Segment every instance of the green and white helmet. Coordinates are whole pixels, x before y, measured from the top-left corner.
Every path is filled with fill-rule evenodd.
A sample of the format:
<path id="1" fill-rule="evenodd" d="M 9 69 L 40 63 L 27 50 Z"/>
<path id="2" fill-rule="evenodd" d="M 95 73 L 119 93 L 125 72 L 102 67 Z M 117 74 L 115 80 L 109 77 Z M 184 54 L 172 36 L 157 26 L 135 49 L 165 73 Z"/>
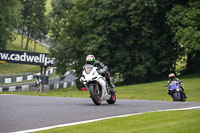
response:
<path id="1" fill-rule="evenodd" d="M 86 62 L 89 62 L 87 63 L 91 62 L 95 62 L 95 56 L 93 55 L 88 55 L 86 58 Z"/>

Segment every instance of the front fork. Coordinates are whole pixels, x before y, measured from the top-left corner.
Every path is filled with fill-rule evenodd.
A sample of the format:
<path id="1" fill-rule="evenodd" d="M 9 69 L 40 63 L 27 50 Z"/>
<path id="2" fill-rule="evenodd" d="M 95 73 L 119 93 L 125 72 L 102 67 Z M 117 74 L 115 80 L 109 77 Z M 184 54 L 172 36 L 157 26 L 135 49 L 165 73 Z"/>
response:
<path id="1" fill-rule="evenodd" d="M 89 89 L 90 84 L 93 84 L 95 86 L 95 90 L 97 94 L 100 94 L 101 92 L 99 88 L 99 83 L 98 85 L 97 81 L 94 82 L 84 83 L 84 85 L 87 89 L 88 91 Z"/>
<path id="2" fill-rule="evenodd" d="M 95 85 L 95 87 L 98 87 L 94 90 L 99 94 L 101 93 L 101 100 L 107 100 L 110 96 L 108 93 L 108 89 L 107 84 L 103 79 L 99 79 L 99 83 L 96 81 L 95 81 L 91 83 Z M 84 84 L 87 89 L 89 89 L 89 84 L 92 84 L 90 83 L 86 83 Z M 101 91 L 100 88 L 100 84 L 101 86 Z"/>

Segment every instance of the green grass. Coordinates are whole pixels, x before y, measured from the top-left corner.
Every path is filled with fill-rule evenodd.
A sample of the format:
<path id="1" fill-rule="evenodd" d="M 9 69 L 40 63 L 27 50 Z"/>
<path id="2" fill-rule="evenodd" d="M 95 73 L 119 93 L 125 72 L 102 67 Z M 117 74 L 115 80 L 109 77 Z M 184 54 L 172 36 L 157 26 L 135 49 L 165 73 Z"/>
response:
<path id="1" fill-rule="evenodd" d="M 18 73 L 35 72 L 39 72 L 40 70 L 40 66 L 32 65 L 17 64 L 11 63 L 0 63 L 0 74 L 9 74 Z M 17 35 L 16 34 L 17 38 L 16 40 L 12 42 L 7 45 L 7 50 L 24 51 L 34 52 L 33 51 L 34 47 L 34 43 L 30 41 L 29 43 L 29 47 L 28 50 L 23 49 L 25 48 L 26 37 L 24 40 L 24 45 L 25 46 L 21 47 L 21 36 Z M 36 48 L 36 52 L 41 53 L 48 53 L 48 50 L 37 44 Z"/>
<path id="2" fill-rule="evenodd" d="M 13 41 L 8 44 L 6 49 L 9 50 L 24 51 L 26 51 L 33 52 L 34 48 L 34 42 L 30 40 L 29 43 L 28 50 L 25 50 L 25 45 L 27 40 L 25 37 L 24 40 L 23 47 L 21 47 L 21 35 L 16 35 L 16 40 Z M 38 44 L 36 44 L 36 52 L 39 53 L 48 53 L 48 50 L 45 48 L 44 48 Z"/>
<path id="3" fill-rule="evenodd" d="M 171 101 L 172 101 L 172 99 L 167 93 L 167 88 L 163 86 L 167 84 L 167 80 L 165 81 L 154 82 L 150 83 L 138 84 L 126 86 L 117 87 L 114 89 L 118 92 L 116 94 L 118 99 L 137 99 L 152 100 Z M 183 82 L 185 89 L 185 91 L 188 97 L 187 102 L 200 102 L 200 85 L 199 87 L 200 79 L 200 74 L 196 74 L 194 75 L 190 75 L 180 78 L 184 81 Z M 73 88 L 68 88 L 55 90 L 51 91 L 48 93 L 41 93 L 43 94 L 32 92 L 24 92 L 16 93 L 15 91 L 15 94 L 28 95 L 34 95 L 47 96 L 66 97 L 74 97 L 89 98 L 89 92 L 87 91 L 83 92 L 81 91 L 77 91 L 77 89 L 72 87 Z"/>
<path id="4" fill-rule="evenodd" d="M 200 110 L 186 110 L 184 111 L 178 111 L 156 112 L 146 113 L 139 115 L 132 116 L 126 117 L 109 119 L 96 122 L 71 126 L 52 129 L 38 132 L 39 133 L 67 133 L 65 132 L 74 133 L 102 133 L 100 132 L 107 133 L 200 133 Z"/>
<path id="5" fill-rule="evenodd" d="M 167 84 L 167 79 L 166 81 L 162 81 L 149 83 L 139 84 L 126 86 L 118 87 L 116 89 L 118 98 L 132 99 L 136 99 L 155 100 L 159 100 L 170 101 L 172 100 L 170 96 L 168 95 L 167 94 L 167 88 L 163 86 Z M 182 80 L 183 80 L 183 85 L 185 89 L 185 91 L 188 97 L 187 101 L 192 102 L 200 102 L 200 85 L 199 87 L 200 79 L 200 74 L 196 74 L 194 75 L 189 75 L 179 79 Z"/>
<path id="6" fill-rule="evenodd" d="M 39 72 L 40 70 L 40 66 L 30 65 L 15 64 L 11 63 L 13 64 L 9 63 L 2 63 L 4 64 L 0 64 L 0 74 L 8 74 L 19 73 L 34 72 Z"/>

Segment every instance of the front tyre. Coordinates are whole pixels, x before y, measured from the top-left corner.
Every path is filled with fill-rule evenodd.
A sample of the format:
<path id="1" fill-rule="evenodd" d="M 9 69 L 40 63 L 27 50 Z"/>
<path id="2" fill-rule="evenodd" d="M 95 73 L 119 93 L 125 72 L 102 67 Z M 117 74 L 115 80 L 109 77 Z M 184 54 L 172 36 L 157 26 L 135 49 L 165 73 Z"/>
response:
<path id="1" fill-rule="evenodd" d="M 115 93 L 112 93 L 110 94 L 111 96 L 109 100 L 106 100 L 108 104 L 114 104 L 116 101 L 116 97 Z"/>
<path id="2" fill-rule="evenodd" d="M 180 92 L 177 92 L 178 101 L 181 101 L 181 96 Z"/>
<path id="3" fill-rule="evenodd" d="M 94 84 L 90 84 L 92 85 L 89 85 L 89 90 L 91 98 L 94 104 L 99 105 L 101 104 L 101 93 Z"/>
<path id="4" fill-rule="evenodd" d="M 173 92 L 172 98 L 173 96 L 173 101 L 178 101 L 178 96 L 176 91 L 174 94 Z"/>

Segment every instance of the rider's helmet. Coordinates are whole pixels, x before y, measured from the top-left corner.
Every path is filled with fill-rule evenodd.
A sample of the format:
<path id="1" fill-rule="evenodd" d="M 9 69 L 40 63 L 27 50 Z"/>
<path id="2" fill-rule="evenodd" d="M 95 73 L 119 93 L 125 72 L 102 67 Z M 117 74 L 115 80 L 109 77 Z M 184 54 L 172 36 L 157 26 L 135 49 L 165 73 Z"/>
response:
<path id="1" fill-rule="evenodd" d="M 169 76 L 169 77 L 172 81 L 175 77 L 175 74 L 174 73 L 170 73 Z"/>
<path id="2" fill-rule="evenodd" d="M 88 55 L 86 58 L 87 65 L 88 64 L 94 64 L 95 60 L 95 56 L 93 55 Z"/>

